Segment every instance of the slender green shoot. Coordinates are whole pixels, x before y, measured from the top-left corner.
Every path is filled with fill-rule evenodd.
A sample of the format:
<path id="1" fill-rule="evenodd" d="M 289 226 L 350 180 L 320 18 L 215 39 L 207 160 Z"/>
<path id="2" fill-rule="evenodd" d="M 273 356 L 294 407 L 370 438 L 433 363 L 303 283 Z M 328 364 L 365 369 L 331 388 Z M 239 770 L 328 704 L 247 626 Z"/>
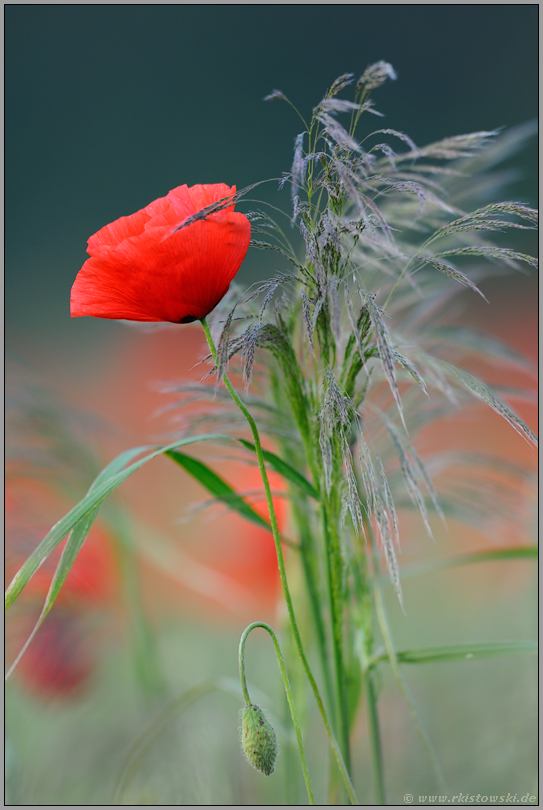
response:
<path id="1" fill-rule="evenodd" d="M 315 805 L 315 802 L 306 760 L 302 736 L 291 687 L 279 643 L 275 633 L 271 627 L 266 623 L 257 621 L 250 624 L 244 631 L 240 639 L 239 654 L 239 665 L 241 685 L 244 697 L 248 706 L 252 703 L 249 694 L 247 686 L 245 668 L 244 650 L 246 641 L 249 634 L 254 628 L 261 627 L 271 636 L 275 649 L 282 677 L 286 695 L 296 735 L 303 773 L 310 805 Z"/>
<path id="2" fill-rule="evenodd" d="M 252 416 L 233 387 L 225 372 L 222 378 L 227 389 L 235 403 L 244 415 L 251 429 L 260 471 L 265 491 L 282 586 L 297 649 L 320 712 L 327 734 L 350 800 L 352 804 L 357 805 L 358 801 L 340 750 L 329 722 L 325 707 L 302 644 L 301 638 L 296 619 L 286 575 L 286 571 L 278 526 L 259 433 L 257 426 Z M 206 319 L 202 317 L 201 321 L 211 354 L 216 364 L 218 360 L 216 348 Z"/>
<path id="3" fill-rule="evenodd" d="M 372 755 L 376 800 L 376 805 L 386 805 L 384 779 L 382 760 L 382 749 L 377 704 L 377 696 L 375 690 L 373 673 L 368 671 L 366 679 L 366 688 L 368 707 L 369 730 Z"/>

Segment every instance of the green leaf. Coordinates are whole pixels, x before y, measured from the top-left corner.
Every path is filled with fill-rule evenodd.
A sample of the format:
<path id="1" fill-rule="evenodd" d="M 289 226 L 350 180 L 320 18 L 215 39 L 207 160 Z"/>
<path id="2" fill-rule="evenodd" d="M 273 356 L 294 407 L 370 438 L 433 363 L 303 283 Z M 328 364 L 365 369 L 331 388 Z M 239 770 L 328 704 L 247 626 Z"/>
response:
<path id="1" fill-rule="evenodd" d="M 150 446 L 140 446 L 142 447 L 133 448 L 123 452 L 110 462 L 98 475 L 89 488 L 89 494 L 101 484 L 106 481 L 114 475 L 122 471 L 125 466 L 134 458 L 144 452 L 154 448 Z"/>
<path id="2" fill-rule="evenodd" d="M 7 673 L 6 678 L 10 676 L 30 644 L 53 605 L 97 516 L 99 511 L 99 505 L 77 523 L 70 534 L 56 569 L 43 607 L 39 617 L 30 635 Z M 145 447 L 139 447 L 123 452 L 101 471 L 89 489 L 89 494 L 96 491 L 97 487 L 117 473 L 130 461 L 142 452 L 151 448 Z"/>
<path id="3" fill-rule="evenodd" d="M 277 455 L 271 451 L 263 450 L 263 455 L 271 468 L 281 475 L 287 480 L 297 485 L 313 498 L 319 501 L 319 495 L 313 486 L 303 475 Z M 241 438 L 236 439 L 248 449 L 256 453 L 255 445 L 251 442 Z"/>
<path id="4" fill-rule="evenodd" d="M 84 517 L 76 526 L 71 533 L 64 549 L 57 567 L 43 607 L 39 617 L 30 635 L 7 673 L 6 678 L 10 676 L 39 629 L 52 607 L 61 588 L 64 583 L 79 552 L 90 530 L 99 511 L 98 506 Z"/>
<path id="5" fill-rule="evenodd" d="M 231 438 L 220 434 L 206 434 L 180 440 L 164 447 L 159 448 L 123 469 L 124 465 L 136 455 L 150 448 L 142 447 L 126 451 L 113 460 L 96 478 L 85 497 L 60 520 L 49 532 L 15 575 L 6 592 L 5 603 L 6 610 L 14 601 L 43 561 L 73 529 L 110 495 L 113 491 L 136 471 L 153 458 L 172 449 L 201 441 Z"/>
<path id="6" fill-rule="evenodd" d="M 124 451 L 105 467 L 95 479 L 85 497 L 54 526 L 17 572 L 7 589 L 5 597 L 6 609 L 12 604 L 41 564 L 58 545 L 110 495 L 137 470 L 152 459 L 171 450 L 201 441 L 237 441 L 253 451 L 255 446 L 245 440 L 222 434 L 206 434 L 180 440 L 164 447 L 153 449 L 147 445 Z M 182 465 L 211 492 L 245 517 L 263 528 L 270 529 L 269 524 L 245 501 L 221 479 L 201 462 L 184 455 Z M 307 479 L 270 451 L 264 451 L 265 458 L 272 467 L 286 478 L 296 483 L 313 497 L 317 497 L 317 493 Z M 64 565 L 57 572 L 60 580 L 68 570 Z M 135 457 L 148 450 L 153 451 L 129 465 Z M 77 545 L 75 539 L 69 550 L 70 555 Z M 71 558 L 65 557 L 65 564 Z"/>
<path id="7" fill-rule="evenodd" d="M 247 520 L 262 528 L 271 531 L 270 524 L 248 504 L 246 500 L 236 493 L 232 487 L 203 462 L 195 458 L 174 450 L 168 450 L 163 453 L 181 466 L 216 498 L 238 513 Z"/>
<path id="8" fill-rule="evenodd" d="M 402 578 L 418 575 L 452 567 L 476 563 L 514 559 L 538 559 L 538 545 L 531 546 L 522 546 L 494 549 L 465 555 L 461 555 L 442 560 L 422 564 L 406 568 L 402 572 Z"/>
<path id="9" fill-rule="evenodd" d="M 537 643 L 529 641 L 506 641 L 504 642 L 475 643 L 430 647 L 396 652 L 397 662 L 402 663 L 446 662 L 456 660 L 463 660 L 480 659 L 504 655 L 511 655 L 531 653 L 536 653 L 538 649 Z M 370 667 L 388 659 L 388 654 L 384 652 L 372 659 Z"/>

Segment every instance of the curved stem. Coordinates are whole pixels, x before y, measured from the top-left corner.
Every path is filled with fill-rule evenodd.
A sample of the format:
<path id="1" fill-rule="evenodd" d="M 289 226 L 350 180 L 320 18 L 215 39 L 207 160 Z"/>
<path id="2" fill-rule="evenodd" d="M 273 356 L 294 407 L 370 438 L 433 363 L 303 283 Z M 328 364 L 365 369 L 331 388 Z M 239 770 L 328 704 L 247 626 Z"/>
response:
<path id="1" fill-rule="evenodd" d="M 287 579 L 285 566 L 277 520 L 274 508 L 271 490 L 268 478 L 258 429 L 252 416 L 233 387 L 225 372 L 223 378 L 224 383 L 233 400 L 244 415 L 252 432 L 259 468 L 265 491 L 267 504 L 276 552 L 281 581 L 295 642 L 305 671 L 312 690 L 328 736 L 350 800 L 356 806 L 358 802 L 351 780 L 344 763 L 342 755 L 329 722 L 322 698 L 308 662 L 302 643 L 295 615 Z M 217 364 L 217 351 L 207 322 L 204 316 L 201 321 L 212 357 Z"/>
<path id="2" fill-rule="evenodd" d="M 315 805 L 303 744 L 302 737 L 292 691 L 285 666 L 284 661 L 278 640 L 272 628 L 267 624 L 263 622 L 253 622 L 244 631 L 240 639 L 239 654 L 239 665 L 241 685 L 245 701 L 248 706 L 252 704 L 247 687 L 245 670 L 244 649 L 246 640 L 250 632 L 255 628 L 260 627 L 266 630 L 272 638 L 274 644 L 292 719 L 295 730 L 299 752 L 302 764 L 303 773 L 310 805 Z"/>
<path id="3" fill-rule="evenodd" d="M 368 706 L 369 727 L 375 784 L 376 805 L 386 805 L 384 782 L 382 763 L 382 751 L 377 704 L 377 698 L 373 681 L 373 674 L 369 670 L 366 675 L 366 682 Z"/>

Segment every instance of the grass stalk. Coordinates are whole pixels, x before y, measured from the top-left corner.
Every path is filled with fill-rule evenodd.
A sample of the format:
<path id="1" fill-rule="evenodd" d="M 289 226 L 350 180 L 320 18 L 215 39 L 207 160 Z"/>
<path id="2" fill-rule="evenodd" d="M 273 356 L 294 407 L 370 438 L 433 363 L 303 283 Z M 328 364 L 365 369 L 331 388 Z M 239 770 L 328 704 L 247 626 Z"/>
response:
<path id="1" fill-rule="evenodd" d="M 245 417 L 249 425 L 252 434 L 259 467 L 265 491 L 267 504 L 276 551 L 281 582 L 296 646 L 313 693 L 350 800 L 353 805 L 357 805 L 358 801 L 347 769 L 344 762 L 341 752 L 330 725 L 324 704 L 304 650 L 295 614 L 288 584 L 280 537 L 271 490 L 267 474 L 258 428 L 252 416 L 233 387 L 226 373 L 222 377 L 225 386 L 233 400 Z M 217 351 L 206 319 L 202 317 L 201 321 L 210 351 L 216 364 L 218 360 Z"/>
<path id="2" fill-rule="evenodd" d="M 301 557 L 315 629 L 329 709 L 332 716 L 332 723 L 335 723 L 335 701 L 330 666 L 326 629 L 321 607 L 321 599 L 318 591 L 315 567 L 315 562 L 317 558 L 317 552 L 314 545 L 310 530 L 298 505 L 294 499 L 293 504 L 294 517 L 298 526 L 300 537 L 300 547 Z"/>
<path id="3" fill-rule="evenodd" d="M 351 771 L 349 721 L 343 654 L 343 602 L 341 598 L 341 582 L 337 580 L 342 576 L 339 568 L 341 561 L 338 540 L 330 530 L 330 528 L 325 506 L 321 504 L 321 510 L 326 548 L 330 602 L 333 648 L 336 679 L 337 701 L 342 749 L 347 769 Z"/>
<path id="4" fill-rule="evenodd" d="M 368 707 L 369 731 L 374 777 L 376 805 L 386 805 L 381 740 L 378 714 L 377 703 L 377 697 L 373 680 L 373 676 L 371 672 L 366 672 L 366 687 Z"/>
<path id="5" fill-rule="evenodd" d="M 250 632 L 254 629 L 260 627 L 264 629 L 271 636 L 275 649 L 282 677 L 286 695 L 296 735 L 298 748 L 302 765 L 303 774 L 310 805 L 315 805 L 315 802 L 308 770 L 300 727 L 291 687 L 278 640 L 276 635 L 272 628 L 266 623 L 262 622 L 252 622 L 244 631 L 240 639 L 239 652 L 239 661 L 240 677 L 243 694 L 248 706 L 252 703 L 249 694 L 246 681 L 244 653 L 245 643 Z"/>

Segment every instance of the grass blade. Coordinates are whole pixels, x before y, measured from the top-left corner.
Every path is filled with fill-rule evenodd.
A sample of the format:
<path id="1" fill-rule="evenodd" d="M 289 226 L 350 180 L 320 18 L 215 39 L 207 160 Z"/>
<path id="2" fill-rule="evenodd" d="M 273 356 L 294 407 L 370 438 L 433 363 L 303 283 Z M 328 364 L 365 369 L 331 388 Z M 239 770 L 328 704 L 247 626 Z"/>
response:
<path id="1" fill-rule="evenodd" d="M 310 482 L 303 475 L 277 455 L 271 451 L 263 450 L 263 456 L 273 470 L 281 475 L 287 480 L 297 485 L 305 492 L 314 499 L 319 500 L 319 494 Z M 237 440 L 245 447 L 253 452 L 256 452 L 254 444 L 246 439 L 238 438 Z"/>
<path id="2" fill-rule="evenodd" d="M 119 486 L 148 461 L 172 449 L 202 441 L 232 438 L 217 434 L 206 434 L 180 440 L 164 447 L 160 447 L 141 459 L 122 469 L 123 465 L 136 455 L 149 448 L 136 448 L 123 453 L 115 459 L 100 473 L 91 486 L 86 496 L 59 521 L 52 528 L 15 575 L 7 589 L 5 597 L 5 606 L 7 610 L 45 559 L 74 528 L 108 497 Z"/>
<path id="3" fill-rule="evenodd" d="M 181 466 L 205 488 L 212 496 L 225 504 L 244 518 L 260 527 L 271 531 L 270 524 L 250 506 L 248 502 L 241 496 L 223 479 L 202 461 L 175 450 L 167 450 L 164 454 Z"/>
<path id="4" fill-rule="evenodd" d="M 402 569 L 402 578 L 419 575 L 453 567 L 483 562 L 488 562 L 515 559 L 538 559 L 538 545 L 520 546 L 487 550 L 470 554 L 457 556 L 445 559 L 413 566 Z"/>
<path id="5" fill-rule="evenodd" d="M 473 643 L 422 648 L 396 652 L 396 658 L 399 663 L 447 662 L 457 660 L 480 659 L 504 655 L 511 655 L 536 653 L 538 649 L 537 643 L 530 641 L 506 641 L 504 642 Z M 384 652 L 373 658 L 370 666 L 389 660 L 388 652 Z"/>
<path id="6" fill-rule="evenodd" d="M 58 564 L 43 607 L 39 617 L 32 631 L 5 677 L 9 678 L 24 654 L 53 605 L 60 590 L 66 579 L 99 511 L 98 506 L 82 519 L 71 532 Z"/>

